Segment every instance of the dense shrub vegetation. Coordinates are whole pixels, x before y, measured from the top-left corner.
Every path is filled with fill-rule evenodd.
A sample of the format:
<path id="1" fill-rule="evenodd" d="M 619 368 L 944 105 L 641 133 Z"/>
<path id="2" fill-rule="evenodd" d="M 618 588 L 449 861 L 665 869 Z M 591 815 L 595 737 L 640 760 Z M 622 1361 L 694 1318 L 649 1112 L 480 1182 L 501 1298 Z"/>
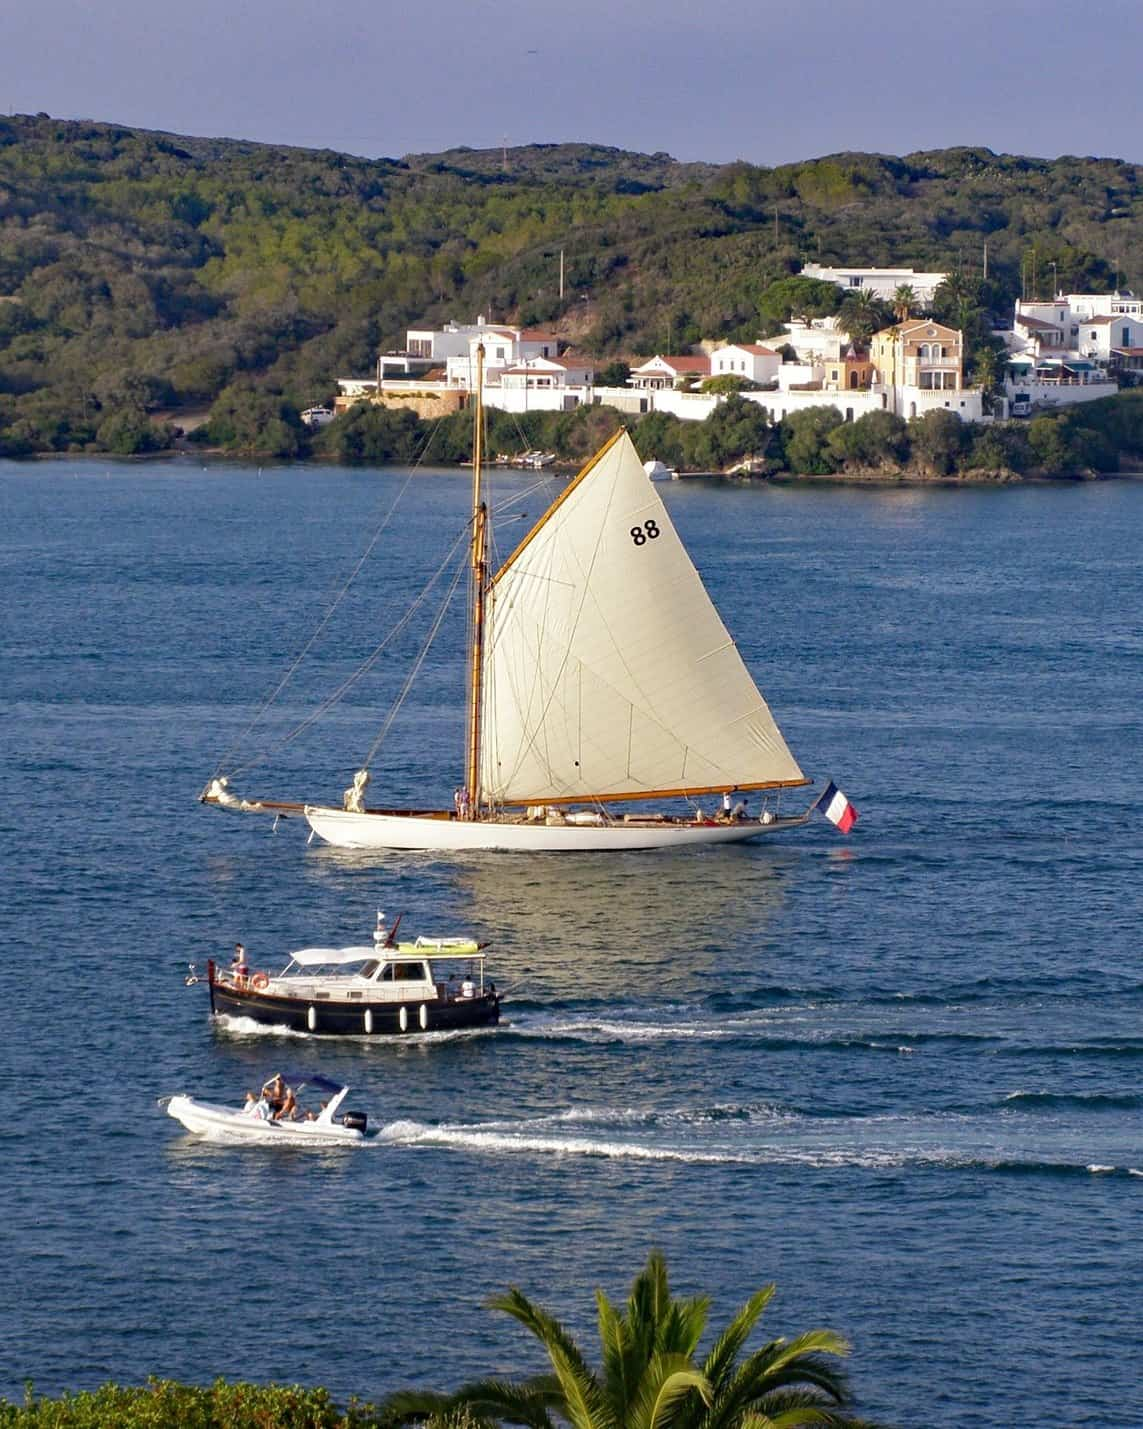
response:
<path id="1" fill-rule="evenodd" d="M 154 1378 L 141 1387 L 106 1384 L 98 1389 L 48 1400 L 29 1394 L 22 1407 L 0 1400 L 0 1429 L 354 1429 L 377 1422 L 372 1414 L 354 1405 L 340 1411 L 325 1389 L 243 1383 L 230 1384 L 220 1378 L 211 1387 L 200 1387 Z"/>
<path id="2" fill-rule="evenodd" d="M 1020 291 L 1107 288 L 1143 271 L 1143 170 L 1118 160 L 1066 158 L 1048 162 L 965 148 L 893 158 L 850 154 L 778 168 L 697 165 L 588 145 L 533 146 L 508 153 L 465 151 L 382 160 L 232 141 L 182 138 L 104 124 L 18 115 L 0 119 L 0 454 L 94 450 L 127 453 L 162 449 L 192 414 L 209 414 L 200 436 L 227 449 L 293 458 L 310 450 L 298 412 L 332 396 L 337 376 L 371 371 L 376 351 L 400 346 L 409 321 L 487 316 L 550 325 L 601 359 L 681 349 L 707 335 L 751 341 L 793 311 L 829 311 L 837 290 L 793 280 L 804 259 L 951 269 L 939 314 L 967 331 L 973 372 L 990 377 L 989 315 L 1005 313 Z M 951 452 L 928 432 L 919 448 L 935 468 L 993 467 L 1000 455 L 1012 469 L 1101 462 L 1138 419 L 1106 415 L 1060 421 Z M 905 461 L 919 449 L 888 425 L 830 437 L 817 417 L 766 437 L 766 458 L 796 471 Z M 322 454 L 346 460 L 401 459 L 425 440 L 411 420 L 355 413 L 316 443 Z M 661 425 L 673 446 L 653 454 L 701 469 L 757 450 L 758 439 L 741 411 L 686 433 Z M 598 418 L 562 426 L 542 444 L 574 456 Z M 558 294 L 559 252 L 565 261 L 565 296 Z M 459 449 L 463 440 L 448 431 L 435 440 Z M 984 241 L 988 241 L 989 280 L 981 276 Z"/>

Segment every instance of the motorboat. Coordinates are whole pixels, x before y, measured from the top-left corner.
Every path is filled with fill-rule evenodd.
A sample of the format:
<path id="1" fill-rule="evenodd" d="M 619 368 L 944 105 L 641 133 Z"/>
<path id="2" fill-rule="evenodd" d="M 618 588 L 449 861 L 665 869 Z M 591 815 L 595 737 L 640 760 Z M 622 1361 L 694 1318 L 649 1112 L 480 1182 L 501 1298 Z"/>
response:
<path id="1" fill-rule="evenodd" d="M 296 1108 L 289 1116 L 274 1117 L 265 1096 L 257 1098 L 250 1091 L 244 1106 L 237 1108 L 201 1101 L 184 1093 L 161 1099 L 169 1114 L 191 1132 L 210 1140 L 309 1145 L 341 1145 L 360 1144 L 370 1136 L 367 1113 L 341 1110 L 350 1088 L 320 1075 L 312 1074 L 288 1074 L 283 1080 L 292 1090 Z M 304 1093 L 325 1097 L 317 1110 L 304 1111 L 300 1099 Z"/>
<path id="2" fill-rule="evenodd" d="M 251 969 L 242 961 L 227 970 L 208 960 L 207 975 L 212 1015 L 249 1018 L 260 1024 L 318 1035 L 396 1036 L 419 1032 L 451 1031 L 496 1025 L 502 1001 L 494 983 L 486 979 L 484 944 L 464 937 L 426 937 L 397 941 L 398 922 L 390 929 L 379 911 L 372 946 L 308 947 L 293 952 L 280 974 Z M 187 983 L 199 980 L 193 966 Z"/>

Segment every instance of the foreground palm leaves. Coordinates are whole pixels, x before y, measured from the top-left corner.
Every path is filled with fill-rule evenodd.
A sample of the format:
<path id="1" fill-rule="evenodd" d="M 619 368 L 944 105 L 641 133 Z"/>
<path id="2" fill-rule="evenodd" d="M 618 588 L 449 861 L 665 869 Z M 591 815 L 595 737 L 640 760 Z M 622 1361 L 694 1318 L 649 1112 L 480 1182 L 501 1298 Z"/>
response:
<path id="1" fill-rule="evenodd" d="M 831 1359 L 849 1354 L 849 1344 L 833 1331 L 815 1328 L 789 1340 L 778 1338 L 743 1357 L 747 1339 L 776 1290 L 772 1283 L 749 1298 L 701 1361 L 697 1356 L 709 1311 L 708 1297 L 672 1298 L 663 1255 L 654 1250 L 634 1282 L 624 1311 L 617 1310 L 601 1290 L 596 1294 L 601 1355 L 600 1370 L 593 1370 L 561 1324 L 515 1288 L 492 1299 L 491 1306 L 513 1316 L 541 1342 L 551 1363 L 552 1372 L 517 1383 L 493 1379 L 475 1381 L 450 1394 L 402 1390 L 382 1405 L 382 1419 L 391 1426 L 430 1422 L 441 1429 L 478 1429 L 497 1424 L 521 1424 L 536 1429 L 554 1429 L 559 1421 L 580 1429 L 788 1429 L 803 1425 L 859 1425 L 845 1407 L 851 1400 L 844 1373 Z"/>

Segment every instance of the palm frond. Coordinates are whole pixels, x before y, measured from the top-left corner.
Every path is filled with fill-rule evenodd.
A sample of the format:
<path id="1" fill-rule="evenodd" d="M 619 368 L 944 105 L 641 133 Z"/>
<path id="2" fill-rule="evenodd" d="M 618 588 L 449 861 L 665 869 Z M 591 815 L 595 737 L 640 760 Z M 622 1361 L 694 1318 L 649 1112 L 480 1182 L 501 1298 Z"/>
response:
<path id="1" fill-rule="evenodd" d="M 596 1291 L 598 1326 L 601 1348 L 603 1387 L 616 1423 L 624 1423 L 630 1395 L 639 1378 L 641 1363 L 626 1320 L 614 1307 L 601 1289 Z"/>
<path id="2" fill-rule="evenodd" d="M 726 1327 L 707 1356 L 703 1366 L 704 1372 L 717 1392 L 733 1368 L 753 1328 L 775 1294 L 776 1286 L 772 1281 L 750 1297 Z"/>
<path id="3" fill-rule="evenodd" d="M 479 1416 L 503 1422 L 528 1426 L 532 1429 L 555 1429 L 548 1410 L 562 1403 L 562 1394 L 554 1376 L 544 1376 L 520 1383 L 496 1379 L 487 1379 L 473 1382 L 458 1389 L 453 1397 L 457 1404 L 466 1406 Z"/>
<path id="4" fill-rule="evenodd" d="M 576 1429 L 614 1429 L 614 1424 L 604 1392 L 574 1341 L 559 1322 L 540 1307 L 534 1304 L 514 1286 L 507 1293 L 491 1298 L 489 1305 L 512 1316 L 543 1344 L 560 1384 L 564 1401 L 561 1408 Z"/>
<path id="5" fill-rule="evenodd" d="M 397 1391 L 385 1397 L 377 1407 L 377 1417 L 382 1426 L 397 1426 L 420 1423 L 436 1414 L 445 1413 L 455 1405 L 455 1396 L 424 1390 L 409 1389 Z"/>
<path id="6" fill-rule="evenodd" d="M 736 1423 L 739 1415 L 748 1408 L 768 1412 L 773 1395 L 792 1392 L 808 1394 L 810 1401 L 826 1406 L 848 1404 L 850 1397 L 847 1378 L 843 1370 L 821 1358 L 822 1353 L 841 1354 L 846 1342 L 830 1331 L 811 1331 L 790 1342 L 780 1339 L 766 1345 L 743 1361 L 716 1405 L 718 1421 L 725 1425 Z"/>
<path id="7" fill-rule="evenodd" d="M 710 1305 L 709 1297 L 698 1296 L 685 1300 L 673 1300 L 669 1311 L 660 1324 L 655 1347 L 664 1353 L 676 1353 L 692 1356 L 696 1353 L 707 1323 Z"/>
<path id="8" fill-rule="evenodd" d="M 674 1413 L 680 1402 L 694 1390 L 702 1404 L 709 1405 L 713 1397 L 710 1385 L 688 1356 L 679 1354 L 655 1354 L 648 1364 L 624 1429 L 663 1429 L 673 1421 Z"/>

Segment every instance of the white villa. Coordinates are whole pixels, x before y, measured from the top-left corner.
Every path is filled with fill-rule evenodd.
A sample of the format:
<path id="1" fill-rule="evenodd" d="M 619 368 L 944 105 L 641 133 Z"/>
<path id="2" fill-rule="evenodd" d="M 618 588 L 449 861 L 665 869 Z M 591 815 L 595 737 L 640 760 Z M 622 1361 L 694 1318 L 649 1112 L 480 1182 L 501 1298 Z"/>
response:
<path id="1" fill-rule="evenodd" d="M 1058 294 L 1054 301 L 1017 300 L 1011 329 L 998 333 L 1009 352 L 1005 386 L 1014 414 L 1028 413 L 1035 407 L 1063 406 L 1112 395 L 1119 389 L 1114 374 L 1117 369 L 1138 370 L 1143 342 L 1143 302 L 1128 290 L 1104 294 Z"/>
<path id="2" fill-rule="evenodd" d="M 778 353 L 768 347 L 758 344 L 728 344 L 713 350 L 710 354 L 710 377 L 737 376 L 754 383 L 765 384 L 776 381 L 782 361 Z"/>
<path id="3" fill-rule="evenodd" d="M 797 320 L 782 324 L 783 332 L 766 339 L 771 346 L 789 346 L 794 350 L 799 361 L 808 362 L 838 361 L 850 345 L 850 338 L 837 325 L 836 318 L 830 317 L 812 319 L 808 322 Z"/>
<path id="4" fill-rule="evenodd" d="M 918 306 L 929 307 L 932 303 L 937 289 L 948 275 L 942 272 L 923 272 L 908 268 L 832 267 L 814 263 L 804 264 L 798 276 L 831 282 L 846 290 L 863 289 L 886 301 L 891 301 L 896 290 L 904 285 L 912 288 Z"/>
<path id="5" fill-rule="evenodd" d="M 668 390 L 692 380 L 701 382 L 712 375 L 711 357 L 690 355 L 672 356 L 657 355 L 639 366 L 632 369 L 629 380 L 631 386 L 645 391 Z"/>

